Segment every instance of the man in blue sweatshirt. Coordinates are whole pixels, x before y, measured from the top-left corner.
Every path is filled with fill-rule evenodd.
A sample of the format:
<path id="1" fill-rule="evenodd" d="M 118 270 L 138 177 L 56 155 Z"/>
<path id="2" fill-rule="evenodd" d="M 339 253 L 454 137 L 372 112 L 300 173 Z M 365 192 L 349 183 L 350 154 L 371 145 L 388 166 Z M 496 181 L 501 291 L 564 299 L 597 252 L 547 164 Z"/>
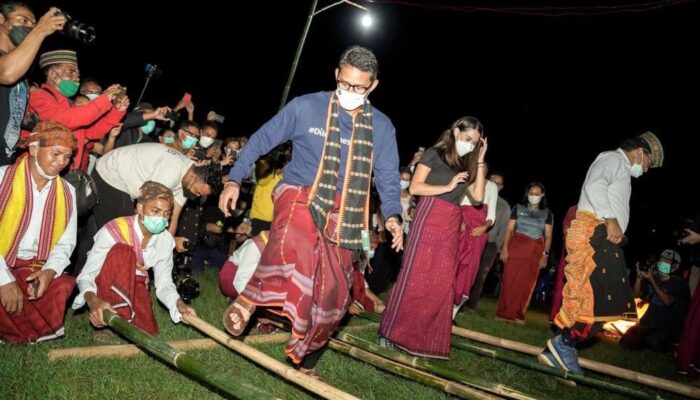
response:
<path id="1" fill-rule="evenodd" d="M 295 98 L 254 134 L 241 152 L 220 198 L 219 208 L 228 216 L 237 202 L 241 180 L 248 175 L 255 161 L 281 143 L 291 139 L 293 146 L 292 160 L 284 169 L 284 177 L 274 190 L 274 216 L 268 244 L 263 253 L 257 271 L 245 289 L 224 314 L 224 323 L 230 334 L 240 335 L 256 306 L 278 307 L 278 313 L 290 319 L 293 331 L 286 352 L 303 373 L 317 376 L 314 366 L 324 346 L 345 313 L 350 300 L 350 276 L 354 254 L 366 257 L 369 250 L 369 196 L 372 173 L 382 202 L 382 212 L 386 217 L 386 229 L 393 234 L 392 247 L 398 251 L 403 247 L 401 220 L 399 161 L 394 127 L 388 117 L 369 104 L 368 96 L 377 86 L 378 67 L 376 58 L 370 50 L 355 45 L 343 53 L 335 73 L 337 87 L 335 91 L 313 93 Z"/>

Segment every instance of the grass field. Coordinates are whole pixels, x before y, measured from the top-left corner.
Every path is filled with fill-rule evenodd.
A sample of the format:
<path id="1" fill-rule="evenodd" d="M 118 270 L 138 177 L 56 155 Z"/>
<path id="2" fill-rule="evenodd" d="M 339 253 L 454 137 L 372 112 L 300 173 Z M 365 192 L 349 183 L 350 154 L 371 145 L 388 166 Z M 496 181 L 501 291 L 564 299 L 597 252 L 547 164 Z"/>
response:
<path id="1" fill-rule="evenodd" d="M 107 343 L 94 343 L 86 312 L 69 312 L 66 321 L 66 337 L 60 340 L 25 346 L 0 345 L 0 399 L 220 399 L 222 395 L 152 357 L 143 355 L 122 359 L 93 358 L 48 361 L 48 349 L 126 343 L 118 337 Z M 328 349 L 317 367 L 326 382 L 363 399 L 442 399 L 451 397 L 441 392 L 387 373 Z M 618 399 L 622 397 L 583 387 L 571 388 L 558 384 L 555 378 L 453 349 L 451 360 L 445 362 L 453 368 L 490 381 L 507 385 L 541 399 Z M 478 331 L 540 346 L 550 335 L 544 312 L 533 309 L 527 314 L 528 322 L 524 327 L 494 321 L 496 301 L 488 298 L 481 302 L 477 311 L 461 311 L 456 320 L 457 325 Z M 220 371 L 230 373 L 279 397 L 290 399 L 306 399 L 314 396 L 278 378 L 225 348 L 218 347 L 210 350 L 189 351 L 195 357 Z M 646 351 L 630 352 L 620 349 L 616 344 L 603 341 L 580 351 L 581 356 L 688 384 L 688 379 L 677 375 L 670 357 Z M 215 272 L 208 270 L 200 280 L 201 294 L 192 304 L 202 318 L 218 327 L 227 301 L 219 292 Z M 181 324 L 172 324 L 164 307 L 156 305 L 156 315 L 160 328 L 160 337 L 166 340 L 194 339 L 204 337 L 194 329 Z M 255 346 L 260 350 L 282 361 L 284 343 Z M 654 393 L 650 388 L 590 373 L 597 378 Z M 376 340 L 376 329 L 369 328 L 356 335 L 371 340 Z M 664 398 L 681 398 L 667 393 L 661 393 Z M 351 320 L 349 324 L 366 322 Z"/>

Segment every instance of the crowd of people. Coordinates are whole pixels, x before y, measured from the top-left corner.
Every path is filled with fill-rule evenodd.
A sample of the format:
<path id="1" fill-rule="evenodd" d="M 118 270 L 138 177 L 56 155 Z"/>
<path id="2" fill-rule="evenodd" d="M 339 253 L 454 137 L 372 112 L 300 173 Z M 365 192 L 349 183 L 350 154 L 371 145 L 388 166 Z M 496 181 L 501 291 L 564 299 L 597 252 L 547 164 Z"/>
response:
<path id="1" fill-rule="evenodd" d="M 222 295 L 231 299 L 222 323 L 231 335 L 241 335 L 260 307 L 289 319 L 292 333 L 285 352 L 302 372 L 318 377 L 315 365 L 348 310 L 382 313 L 378 344 L 423 357 L 449 358 L 452 322 L 462 309 L 476 309 L 494 265 L 501 266 L 496 320 L 523 325 L 536 283 L 550 262 L 554 235 L 562 235 L 566 245 L 555 273 L 551 319 L 555 332 L 538 361 L 556 368 L 579 373 L 576 346 L 599 332 L 605 322 L 620 319 L 637 320 L 635 297 L 649 302 L 649 312 L 620 340 L 624 348 L 669 351 L 679 343 L 679 372 L 700 365 L 700 297 L 697 293 L 697 266 L 688 280 L 682 257 L 671 248 L 636 266 L 631 280 L 623 250 L 630 214 L 631 180 L 664 163 L 662 142 L 650 132 L 625 140 L 618 149 L 602 152 L 590 166 L 577 204 L 569 209 L 559 234 L 542 181 L 527 184 L 522 200 L 512 206 L 498 194 L 504 187 L 504 173 L 488 169 L 486 129 L 476 117 L 464 116 L 449 124 L 432 147 L 419 149 L 409 165 L 400 168 L 396 131 L 390 119 L 368 101 L 379 84 L 377 59 L 369 49 L 353 45 L 342 54 L 336 68 L 334 89 L 296 97 L 249 138 L 225 137 L 213 110 L 201 123 L 195 122 L 193 97 L 187 94 L 172 107 L 131 103 L 123 85 L 103 86 L 98 79 L 81 78 L 77 53 L 70 49 L 38 52 L 44 38 L 61 29 L 66 20 L 54 7 L 37 21 L 29 7 L 18 2 L 0 6 L 0 232 L 0 341 L 16 343 L 35 342 L 61 337 L 67 304 L 77 311 L 86 305 L 97 341 L 108 335 L 102 313 L 108 308 L 152 335 L 159 331 L 151 305 L 150 285 L 175 324 L 196 310 L 182 299 L 172 278 L 174 269 L 187 268 L 196 275 L 206 268 L 217 269 Z M 40 85 L 30 84 L 24 76 L 37 57 L 46 80 Z M 682 242 L 695 246 L 700 235 L 690 229 Z M 386 305 L 378 296 L 389 288 Z"/>

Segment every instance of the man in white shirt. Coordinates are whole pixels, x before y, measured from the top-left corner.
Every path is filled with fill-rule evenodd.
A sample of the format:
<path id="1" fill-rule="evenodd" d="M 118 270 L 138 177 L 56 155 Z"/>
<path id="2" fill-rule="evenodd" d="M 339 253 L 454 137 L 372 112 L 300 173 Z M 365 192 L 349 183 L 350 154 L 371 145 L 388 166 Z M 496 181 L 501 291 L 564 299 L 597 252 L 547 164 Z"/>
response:
<path id="1" fill-rule="evenodd" d="M 26 139 L 29 144 L 29 152 L 19 157 L 15 164 L 0 167 L 0 263 L 0 341 L 20 343 L 35 342 L 56 338 L 64 334 L 63 321 L 65 310 L 65 303 L 72 292 L 75 282 L 73 278 L 63 274 L 76 243 L 77 219 L 75 189 L 57 175 L 70 162 L 76 142 L 70 130 L 55 122 L 38 123 L 35 132 Z"/>
<path id="2" fill-rule="evenodd" d="M 141 186 L 136 208 L 137 214 L 126 217 L 120 217 L 109 222 L 97 232 L 93 248 L 88 254 L 87 262 L 77 279 L 79 293 L 73 304 L 73 309 L 79 309 L 87 303 L 90 310 L 90 321 L 96 327 L 104 327 L 103 310 L 110 309 L 143 330 L 151 334 L 157 334 L 158 328 L 151 306 L 151 299 L 148 289 L 148 269 L 153 269 L 157 298 L 168 308 L 172 322 L 180 323 L 182 314 L 196 314 L 194 310 L 182 301 L 172 280 L 174 238 L 166 229 L 173 207 L 174 201 L 172 191 L 158 182 L 148 181 Z"/>
<path id="3" fill-rule="evenodd" d="M 109 221 L 117 217 L 133 215 L 135 199 L 139 197 L 139 189 L 147 180 L 163 184 L 173 192 L 175 203 L 169 228 L 170 233 L 175 235 L 181 210 L 187 200 L 209 195 L 212 189 L 207 182 L 208 174 L 208 167 L 196 167 L 193 161 L 171 148 L 158 143 L 143 143 L 123 147 L 110 151 L 98 160 L 92 176 L 96 184 L 99 196 L 99 202 L 94 211 L 97 228 L 100 228 Z M 184 243 L 187 239 L 175 237 L 177 252 L 185 251 Z"/>
<path id="4" fill-rule="evenodd" d="M 621 244 L 629 221 L 629 202 L 631 194 L 631 178 L 640 176 L 650 168 L 661 167 L 664 157 L 663 149 L 657 137 L 650 131 L 642 135 L 626 140 L 617 150 L 600 153 L 589 169 L 581 193 L 576 216 L 567 232 L 566 245 L 568 254 L 565 272 L 567 282 L 564 287 L 562 306 L 554 321 L 558 331 L 556 335 L 547 342 L 547 348 L 538 358 L 541 363 L 580 373 L 576 344 L 593 336 L 601 329 L 604 322 L 624 318 L 637 320 L 636 308 Z"/>

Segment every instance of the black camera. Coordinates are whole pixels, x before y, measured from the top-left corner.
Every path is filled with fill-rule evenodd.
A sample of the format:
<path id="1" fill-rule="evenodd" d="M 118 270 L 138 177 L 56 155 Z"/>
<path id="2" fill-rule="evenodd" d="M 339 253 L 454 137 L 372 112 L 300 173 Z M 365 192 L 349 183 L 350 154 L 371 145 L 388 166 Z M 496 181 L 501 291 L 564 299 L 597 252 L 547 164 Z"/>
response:
<path id="1" fill-rule="evenodd" d="M 200 291 L 198 282 L 193 277 L 189 269 L 173 269 L 173 280 L 180 298 L 186 303 L 190 303 L 192 299 L 198 297 Z"/>
<path id="2" fill-rule="evenodd" d="M 638 263 L 638 267 L 639 271 L 644 272 L 648 272 L 652 267 L 656 265 L 658 260 L 658 256 L 656 255 L 650 255 L 644 262 L 640 263 Z"/>
<path id="3" fill-rule="evenodd" d="M 698 226 L 697 222 L 692 218 L 686 218 L 682 223 L 680 228 L 673 231 L 673 237 L 676 241 L 680 241 L 690 234 L 685 230 L 687 229 L 691 230 L 695 232 L 700 232 L 700 228 Z"/>
<path id="4" fill-rule="evenodd" d="M 170 120 L 176 123 L 179 122 L 180 118 L 180 114 L 176 111 L 169 111 L 165 113 L 164 116 Z"/>
<path id="5" fill-rule="evenodd" d="M 54 16 L 63 15 L 66 19 L 66 21 L 63 29 L 61 32 L 66 35 L 88 44 L 92 43 L 96 38 L 96 33 L 95 28 L 83 22 L 78 21 L 72 18 L 68 13 L 57 11 Z"/>

